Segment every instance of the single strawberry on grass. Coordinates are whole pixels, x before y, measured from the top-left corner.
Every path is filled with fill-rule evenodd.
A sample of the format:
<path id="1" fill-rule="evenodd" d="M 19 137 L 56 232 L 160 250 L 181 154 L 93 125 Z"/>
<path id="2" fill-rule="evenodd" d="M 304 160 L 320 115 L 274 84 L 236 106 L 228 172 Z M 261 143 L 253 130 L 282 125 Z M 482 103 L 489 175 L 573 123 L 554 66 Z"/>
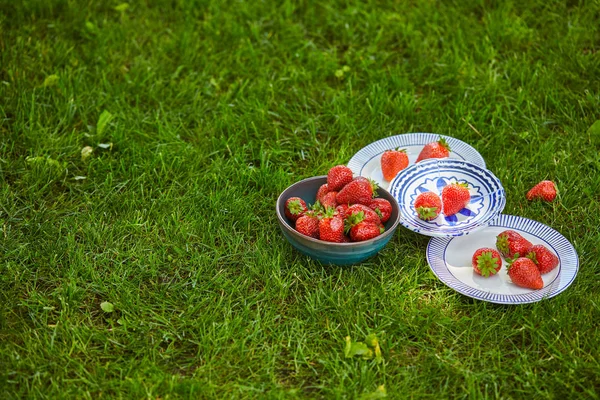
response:
<path id="1" fill-rule="evenodd" d="M 309 210 L 296 220 L 295 225 L 295 229 L 300 233 L 313 238 L 319 239 L 319 219 L 316 212 L 312 210 Z"/>
<path id="2" fill-rule="evenodd" d="M 467 183 L 453 183 L 444 187 L 442 191 L 442 196 L 443 212 L 445 216 L 451 216 L 456 214 L 468 205 L 471 198 Z"/>
<path id="3" fill-rule="evenodd" d="M 382 224 L 388 221 L 392 213 L 392 207 L 391 203 L 387 200 L 382 198 L 375 198 L 369 203 L 368 207 L 375 211 L 380 217 Z"/>
<path id="4" fill-rule="evenodd" d="M 440 197 L 436 194 L 432 192 L 424 192 L 419 194 L 415 200 L 414 207 L 417 214 L 420 219 L 427 221 L 433 220 L 438 217 L 442 209 L 442 203 Z"/>
<path id="5" fill-rule="evenodd" d="M 496 274 L 501 269 L 502 265 L 502 260 L 500 254 L 495 249 L 489 248 L 480 248 L 473 254 L 472 259 L 472 265 L 475 273 L 484 277 L 488 277 Z"/>
<path id="6" fill-rule="evenodd" d="M 531 251 L 527 254 L 527 258 L 530 258 L 537 266 L 541 274 L 545 274 L 551 271 L 557 267 L 559 263 L 558 257 L 551 251 L 543 245 L 534 245 L 531 249 Z"/>
<path id="7" fill-rule="evenodd" d="M 521 287 L 537 290 L 542 289 L 544 284 L 539 269 L 531 259 L 524 257 L 520 257 L 515 259 L 510 260 L 508 266 L 507 265 L 508 274 L 513 283 Z"/>
<path id="8" fill-rule="evenodd" d="M 516 256 L 521 256 L 525 257 L 531 250 L 533 246 L 531 242 L 530 242 L 517 232 L 513 230 L 505 230 L 496 237 L 496 247 L 501 254 L 506 258 L 513 258 Z"/>
<path id="9" fill-rule="evenodd" d="M 425 145 L 418 156 L 416 161 L 417 163 L 425 159 L 438 158 L 445 158 L 449 157 L 450 148 L 448 144 L 444 138 L 440 137 L 439 141 L 429 143 Z"/>
<path id="10" fill-rule="evenodd" d="M 408 156 L 405 149 L 397 149 L 395 150 L 388 150 L 383 153 L 380 162 L 383 175 L 384 179 L 390 182 L 399 172 L 407 167 L 409 163 Z"/>
<path id="11" fill-rule="evenodd" d="M 327 183 L 329 191 L 338 191 L 342 189 L 345 185 L 352 181 L 353 177 L 353 174 L 351 169 L 344 165 L 337 165 L 330 169 L 327 175 Z"/>
<path id="12" fill-rule="evenodd" d="M 526 195 L 527 200 L 531 200 L 540 199 L 544 201 L 551 202 L 556 198 L 557 192 L 556 186 L 553 182 L 548 180 L 544 180 L 537 184 L 531 189 L 530 189 Z"/>
<path id="13" fill-rule="evenodd" d="M 376 193 L 377 185 L 372 181 L 362 177 L 359 177 L 354 179 L 343 187 L 338 193 L 336 197 L 337 204 L 361 204 L 368 205 Z"/>
<path id="14" fill-rule="evenodd" d="M 286 217 L 295 222 L 300 216 L 308 210 L 307 206 L 304 200 L 298 197 L 291 197 L 286 200 L 284 211 Z"/>

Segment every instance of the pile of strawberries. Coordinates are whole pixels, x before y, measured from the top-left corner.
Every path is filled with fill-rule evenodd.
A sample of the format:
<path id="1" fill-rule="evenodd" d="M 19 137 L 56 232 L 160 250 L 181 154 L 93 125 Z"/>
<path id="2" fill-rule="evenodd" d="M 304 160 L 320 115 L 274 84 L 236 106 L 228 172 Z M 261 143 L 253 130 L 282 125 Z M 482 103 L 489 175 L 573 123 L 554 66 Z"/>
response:
<path id="1" fill-rule="evenodd" d="M 556 268 L 559 263 L 559 259 L 553 252 L 543 245 L 534 245 L 517 232 L 513 230 L 505 230 L 496 237 L 496 249 L 488 248 L 483 248 L 479 249 L 473 254 L 472 261 L 472 265 L 475 272 L 480 275 L 486 277 L 497 274 L 502 265 L 501 253 L 508 262 L 508 274 L 514 284 L 526 288 L 537 290 L 543 288 L 543 281 L 541 275 L 549 272 Z"/>
<path id="2" fill-rule="evenodd" d="M 298 197 L 292 197 L 286 200 L 285 207 L 285 215 L 293 223 L 297 231 L 307 236 L 329 242 L 337 243 L 358 242 L 368 240 L 378 236 L 385 231 L 384 223 L 390 218 L 392 211 L 391 203 L 385 199 L 377 198 L 377 185 L 372 181 L 364 177 L 354 177 L 351 169 L 343 165 L 338 165 L 329 170 L 327 176 L 327 183 L 322 185 L 317 192 L 315 202 L 310 208 L 304 200 Z"/>

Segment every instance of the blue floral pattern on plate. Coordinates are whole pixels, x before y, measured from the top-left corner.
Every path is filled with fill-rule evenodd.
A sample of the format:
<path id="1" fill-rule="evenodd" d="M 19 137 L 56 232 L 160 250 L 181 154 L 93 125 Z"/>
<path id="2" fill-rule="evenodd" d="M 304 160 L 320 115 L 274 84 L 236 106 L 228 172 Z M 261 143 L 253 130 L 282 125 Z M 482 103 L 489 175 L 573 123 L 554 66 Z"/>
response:
<path id="1" fill-rule="evenodd" d="M 398 174 L 390 184 L 389 191 L 399 203 L 401 218 L 401 224 L 412 231 L 429 236 L 451 237 L 467 235 L 486 226 L 500 214 L 506 204 L 505 192 L 498 178 L 490 171 L 478 165 L 463 160 L 449 159 L 430 159 L 410 166 Z M 419 219 L 414 207 L 414 202 L 418 194 L 424 191 L 432 191 L 439 195 L 445 185 L 456 182 L 468 182 L 472 198 L 468 206 L 456 215 L 449 217 L 441 215 L 433 221 L 424 221 Z"/>
<path id="2" fill-rule="evenodd" d="M 468 205 L 456 214 L 451 216 L 445 216 L 441 213 L 436 219 L 425 222 L 442 227 L 447 225 L 456 226 L 466 225 L 472 217 L 476 217 L 484 206 L 483 201 L 483 194 L 480 186 L 475 185 L 453 177 L 427 178 L 422 184 L 417 187 L 411 197 L 411 204 L 414 204 L 417 196 L 422 193 L 430 191 L 441 195 L 443 188 L 448 185 L 454 183 L 467 183 L 471 197 Z M 414 216 L 418 216 L 416 212 L 413 207 Z"/>

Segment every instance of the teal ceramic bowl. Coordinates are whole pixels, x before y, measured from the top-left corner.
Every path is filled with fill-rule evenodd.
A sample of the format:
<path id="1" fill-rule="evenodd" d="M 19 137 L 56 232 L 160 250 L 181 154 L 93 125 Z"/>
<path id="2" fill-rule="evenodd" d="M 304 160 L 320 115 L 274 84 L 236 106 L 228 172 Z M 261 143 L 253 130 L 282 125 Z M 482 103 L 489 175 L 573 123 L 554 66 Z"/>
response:
<path id="1" fill-rule="evenodd" d="M 392 214 L 390 218 L 385 224 L 385 232 L 377 237 L 363 242 L 345 243 L 331 243 L 315 239 L 301 234 L 295 230 L 293 223 L 286 218 L 284 211 L 285 201 L 291 197 L 298 197 L 302 199 L 308 204 L 313 204 L 319 187 L 327 182 L 327 176 L 319 176 L 306 179 L 293 184 L 281 193 L 276 204 L 276 209 L 278 220 L 282 233 L 291 244 L 301 252 L 322 263 L 338 265 L 348 265 L 358 263 L 376 254 L 389 242 L 398 226 L 399 222 L 399 207 L 393 196 L 384 189 L 378 189 L 378 196 L 387 200 L 392 204 Z"/>

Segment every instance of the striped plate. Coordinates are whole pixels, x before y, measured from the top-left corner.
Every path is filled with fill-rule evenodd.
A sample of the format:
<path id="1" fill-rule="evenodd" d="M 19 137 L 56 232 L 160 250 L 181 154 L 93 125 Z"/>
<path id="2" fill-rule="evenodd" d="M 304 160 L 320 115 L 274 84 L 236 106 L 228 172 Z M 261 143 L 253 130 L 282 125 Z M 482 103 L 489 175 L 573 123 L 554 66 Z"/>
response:
<path id="1" fill-rule="evenodd" d="M 426 253 L 427 260 L 433 272 L 443 283 L 462 294 L 477 299 L 500 304 L 521 304 L 535 302 L 555 296 L 565 290 L 573 281 L 578 271 L 579 265 L 578 256 L 572 244 L 557 231 L 539 222 L 521 217 L 502 214 L 487 227 L 468 237 L 446 238 L 432 238 L 429 242 Z M 518 232 L 533 244 L 542 244 L 555 253 L 559 259 L 559 266 L 549 273 L 542 275 L 544 286 L 541 290 L 524 289 L 513 284 L 507 274 L 505 261 L 499 273 L 486 279 L 474 273 L 471 264 L 471 257 L 477 249 L 484 247 L 495 248 L 496 236 L 507 228 Z"/>
<path id="2" fill-rule="evenodd" d="M 475 164 L 466 161 L 446 158 L 425 160 L 411 166 L 399 172 L 390 184 L 388 190 L 397 201 L 400 209 L 401 224 L 412 231 L 429 236 L 450 237 L 468 235 L 484 227 L 501 213 L 505 205 L 505 192 L 499 179 L 490 171 Z M 413 204 L 420 193 L 431 191 L 441 196 L 442 189 L 449 183 L 468 183 L 471 198 L 467 206 L 453 216 L 445 216 L 441 214 L 433 221 L 424 221 L 419 218 Z"/>
<path id="3" fill-rule="evenodd" d="M 410 164 L 414 163 L 425 144 L 436 141 L 441 137 L 445 139 L 451 148 L 450 158 L 464 160 L 471 162 L 485 168 L 486 164 L 481 155 L 471 146 L 457 139 L 443 135 L 431 133 L 409 133 L 389 137 L 379 140 L 368 145 L 357 152 L 348 163 L 348 167 L 352 170 L 355 175 L 364 176 L 373 180 L 382 188 L 387 189 L 389 184 L 383 177 L 380 165 L 381 156 L 384 151 L 397 148 L 405 149 L 408 155 Z"/>

